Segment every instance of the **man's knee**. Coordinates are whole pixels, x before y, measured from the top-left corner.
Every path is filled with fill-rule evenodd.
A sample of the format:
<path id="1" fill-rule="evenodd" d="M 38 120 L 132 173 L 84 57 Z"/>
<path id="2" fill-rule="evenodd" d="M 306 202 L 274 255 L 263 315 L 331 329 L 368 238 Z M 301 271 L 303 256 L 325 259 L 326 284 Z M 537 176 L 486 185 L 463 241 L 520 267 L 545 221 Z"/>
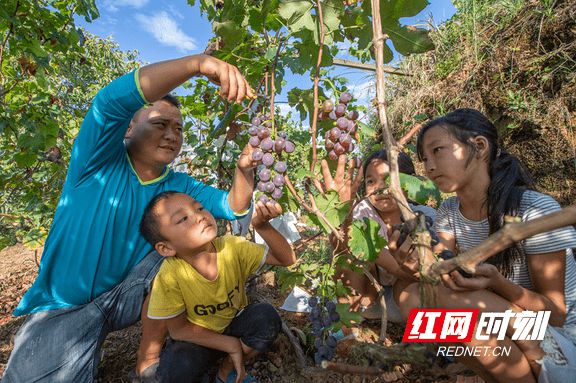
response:
<path id="1" fill-rule="evenodd" d="M 144 311 L 144 304 L 150 292 L 153 280 L 158 271 L 164 258 L 155 252 L 151 252 L 139 263 L 121 283 L 108 292 L 103 294 L 96 299 L 98 304 L 108 315 L 112 331 L 120 330 L 128 327 L 136 323 L 139 319 L 143 319 Z"/>
<path id="2" fill-rule="evenodd" d="M 34 381 L 42 382 L 63 381 L 91 381 L 95 375 L 99 357 L 98 351 L 107 333 L 104 316 L 95 304 L 91 303 L 83 306 L 67 309 L 48 311 L 32 314 L 22 326 L 15 338 L 14 348 L 10 356 L 2 382 L 15 382 Z"/>

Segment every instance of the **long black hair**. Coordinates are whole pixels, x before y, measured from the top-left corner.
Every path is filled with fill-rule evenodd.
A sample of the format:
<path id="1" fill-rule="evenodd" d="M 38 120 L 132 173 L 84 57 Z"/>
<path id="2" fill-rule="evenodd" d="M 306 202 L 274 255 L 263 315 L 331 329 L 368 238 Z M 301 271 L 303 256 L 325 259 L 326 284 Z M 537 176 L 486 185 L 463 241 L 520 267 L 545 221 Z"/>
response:
<path id="1" fill-rule="evenodd" d="M 535 188 L 533 181 L 527 170 L 518 158 L 508 153 L 501 145 L 497 129 L 491 121 L 483 114 L 477 110 L 473 109 L 461 108 L 429 122 L 420 130 L 417 140 L 417 153 L 420 161 L 423 157 L 423 139 L 427 131 L 433 127 L 440 126 L 444 128 L 454 137 L 468 148 L 469 154 L 466 165 L 467 166 L 476 154 L 477 148 L 473 141 L 475 137 L 481 136 L 487 139 L 489 143 L 488 165 L 489 169 L 490 183 L 485 202 L 487 209 L 490 234 L 497 232 L 504 225 L 504 215 L 514 216 L 518 214 L 520 203 L 524 191 Z M 494 264 L 504 276 L 511 276 L 513 269 L 513 262 L 522 256 L 520 249 L 516 246 L 507 249 L 490 258 L 488 262 Z"/>

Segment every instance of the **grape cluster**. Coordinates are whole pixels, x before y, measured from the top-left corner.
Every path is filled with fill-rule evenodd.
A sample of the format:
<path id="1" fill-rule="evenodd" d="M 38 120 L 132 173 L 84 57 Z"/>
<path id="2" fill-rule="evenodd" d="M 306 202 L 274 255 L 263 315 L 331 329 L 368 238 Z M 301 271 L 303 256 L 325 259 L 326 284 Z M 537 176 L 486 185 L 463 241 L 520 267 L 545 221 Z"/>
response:
<path id="1" fill-rule="evenodd" d="M 277 201 L 283 196 L 284 174 L 287 169 L 287 165 L 285 161 L 279 161 L 275 159 L 274 152 L 279 157 L 283 152 L 292 153 L 295 149 L 295 144 L 291 141 L 287 140 L 287 136 L 285 132 L 278 132 L 275 141 L 271 136 L 271 122 L 266 120 L 264 116 L 256 116 L 251 119 L 252 126 L 247 130 L 250 136 L 249 143 L 255 149 L 252 153 L 252 159 L 255 161 L 261 161 L 262 165 L 258 169 L 258 178 L 257 189 L 264 194 L 259 197 L 259 201 L 265 203 L 272 200 Z"/>
<path id="2" fill-rule="evenodd" d="M 436 246 L 440 242 L 439 238 L 437 234 L 433 229 L 433 220 L 430 216 L 425 216 L 426 227 L 431 237 L 431 247 Z M 400 247 L 406 239 L 410 233 L 409 227 L 403 222 L 393 226 L 394 230 L 400 230 L 400 236 L 398 240 L 397 246 Z M 423 214 L 418 212 L 417 212 L 417 214 Z"/>
<path id="3" fill-rule="evenodd" d="M 347 92 L 343 92 L 340 96 L 337 106 L 330 100 L 324 101 L 319 115 L 319 119 L 324 120 L 329 119 L 333 121 L 334 127 L 329 130 L 325 133 L 325 147 L 328 153 L 328 157 L 332 160 L 336 160 L 340 155 L 352 152 L 355 146 L 354 142 L 354 138 L 357 128 L 356 121 L 360 114 L 355 110 L 347 111 L 348 104 L 352 99 L 352 95 Z"/>
<path id="4" fill-rule="evenodd" d="M 340 321 L 340 316 L 336 310 L 336 304 L 325 297 L 321 300 L 316 297 L 312 297 L 307 301 L 311 309 L 309 314 L 309 318 L 311 322 L 311 327 L 312 333 L 315 339 L 315 344 L 316 351 L 314 355 L 315 364 L 319 364 L 324 360 L 330 360 L 334 358 L 336 351 L 337 339 L 328 332 L 332 325 Z"/>

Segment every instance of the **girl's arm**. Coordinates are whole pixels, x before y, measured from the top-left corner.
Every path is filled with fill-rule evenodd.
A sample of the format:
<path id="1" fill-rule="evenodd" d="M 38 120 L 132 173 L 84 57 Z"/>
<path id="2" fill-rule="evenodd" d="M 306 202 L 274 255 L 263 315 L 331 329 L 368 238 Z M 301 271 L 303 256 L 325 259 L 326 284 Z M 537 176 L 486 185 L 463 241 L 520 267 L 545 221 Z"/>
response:
<path id="1" fill-rule="evenodd" d="M 510 302 L 526 310 L 537 311 L 551 311 L 550 323 L 555 326 L 562 326 L 565 320 L 566 308 L 564 297 L 565 265 L 566 255 L 565 250 L 560 252 L 532 255 L 528 256 L 528 266 L 535 291 L 529 290 L 505 278 L 494 265 L 485 263 L 477 266 L 475 275 L 467 279 L 457 272 L 443 275 L 442 280 L 446 286 L 456 291 L 466 291 L 484 289 L 489 289 Z"/>
<path id="2" fill-rule="evenodd" d="M 556 252 L 526 256 L 534 291 L 529 290 L 508 280 L 499 273 L 495 280 L 493 290 L 504 298 L 526 310 L 539 311 L 551 311 L 550 323 L 555 326 L 562 326 L 564 322 L 566 314 L 566 308 L 564 296 L 564 292 L 566 265 L 566 250 Z"/>
<path id="3" fill-rule="evenodd" d="M 455 242 L 455 238 L 453 235 L 446 232 L 438 232 L 437 234 L 440 240 L 440 241 L 434 248 L 435 253 L 439 253 L 443 250 L 449 250 L 453 252 L 454 254 L 456 246 Z"/>
<path id="4" fill-rule="evenodd" d="M 414 281 L 418 281 L 418 272 L 415 273 L 402 267 L 391 254 L 388 248 L 383 248 L 378 257 L 375 261 L 375 263 L 385 269 L 389 273 L 397 277 L 397 278 Z"/>

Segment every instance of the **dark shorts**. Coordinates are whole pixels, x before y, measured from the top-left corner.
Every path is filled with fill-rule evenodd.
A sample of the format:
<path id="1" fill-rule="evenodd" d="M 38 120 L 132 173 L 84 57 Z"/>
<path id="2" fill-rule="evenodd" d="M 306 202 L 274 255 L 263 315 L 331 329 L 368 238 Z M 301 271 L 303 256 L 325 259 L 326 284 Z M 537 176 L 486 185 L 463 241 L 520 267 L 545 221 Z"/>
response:
<path id="1" fill-rule="evenodd" d="M 197 345 L 193 343 L 169 339 L 162 352 L 158 372 L 158 377 L 162 383 L 168 382 L 172 383 L 181 382 L 191 383 L 196 382 L 202 382 L 205 376 L 218 361 L 227 355 L 225 352 Z M 249 305 L 238 315 L 237 315 L 222 334 L 240 338 L 245 345 L 260 352 L 265 352 L 277 337 L 281 329 L 281 320 L 275 308 L 269 304 L 258 303 Z"/>

